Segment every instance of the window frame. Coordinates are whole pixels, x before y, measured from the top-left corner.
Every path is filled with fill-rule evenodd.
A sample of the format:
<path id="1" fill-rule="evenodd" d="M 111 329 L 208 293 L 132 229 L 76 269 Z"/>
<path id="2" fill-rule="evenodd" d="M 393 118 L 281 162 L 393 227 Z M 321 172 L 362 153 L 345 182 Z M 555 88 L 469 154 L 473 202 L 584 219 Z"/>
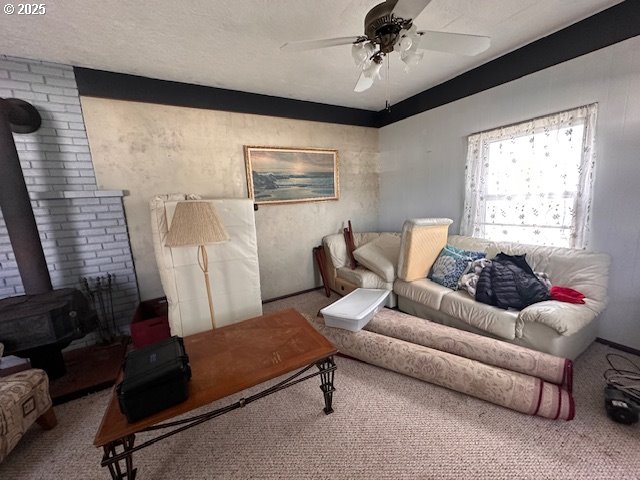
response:
<path id="1" fill-rule="evenodd" d="M 586 248 L 590 231 L 592 194 L 595 169 L 595 128 L 597 117 L 597 103 L 582 106 L 487 130 L 469 135 L 467 139 L 467 160 L 465 170 L 465 199 L 460 231 L 462 235 L 481 237 L 493 240 L 486 235 L 486 226 L 499 225 L 488 220 L 489 209 L 487 203 L 491 199 L 507 199 L 509 194 L 487 194 L 486 179 L 488 167 L 490 147 L 492 143 L 507 141 L 512 138 L 532 137 L 543 132 L 553 132 L 583 124 L 582 141 L 577 183 L 574 191 L 566 190 L 562 192 L 548 191 L 546 195 L 553 195 L 560 199 L 574 198 L 570 225 L 559 227 L 526 223 L 512 226 L 536 227 L 547 230 L 554 228 L 569 229 L 569 245 L 561 245 L 573 248 Z"/>

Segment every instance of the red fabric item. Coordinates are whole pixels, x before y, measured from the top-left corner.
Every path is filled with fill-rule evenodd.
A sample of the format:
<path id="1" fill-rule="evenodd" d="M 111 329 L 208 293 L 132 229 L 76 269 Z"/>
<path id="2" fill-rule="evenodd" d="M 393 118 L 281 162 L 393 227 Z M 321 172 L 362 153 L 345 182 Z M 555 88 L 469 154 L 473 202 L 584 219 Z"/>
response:
<path id="1" fill-rule="evenodd" d="M 552 286 L 550 290 L 550 297 L 554 300 L 570 303 L 579 304 L 584 304 L 585 295 L 580 292 L 570 288 L 566 287 L 556 286 Z"/>

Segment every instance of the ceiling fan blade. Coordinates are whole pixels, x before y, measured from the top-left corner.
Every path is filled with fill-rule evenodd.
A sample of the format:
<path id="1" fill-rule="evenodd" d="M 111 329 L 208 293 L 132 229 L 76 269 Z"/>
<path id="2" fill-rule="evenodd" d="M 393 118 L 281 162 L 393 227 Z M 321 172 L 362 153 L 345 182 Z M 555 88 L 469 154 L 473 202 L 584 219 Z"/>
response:
<path id="1" fill-rule="evenodd" d="M 361 73 L 359 78 L 354 89 L 355 92 L 362 92 L 368 89 L 372 86 L 374 82 L 374 78 L 373 77 L 369 77 L 365 75 L 364 71 Z"/>
<path id="2" fill-rule="evenodd" d="M 430 31 L 420 31 L 421 40 L 418 48 L 462 55 L 473 56 L 485 51 L 489 48 L 491 37 L 472 35 Z"/>
<path id="3" fill-rule="evenodd" d="M 327 39 L 302 41 L 286 42 L 280 48 L 281 50 L 296 51 L 302 51 L 323 48 L 342 45 L 353 44 L 362 38 L 359 36 L 352 36 L 348 37 L 343 37 Z"/>
<path id="4" fill-rule="evenodd" d="M 387 0 L 386 4 L 394 4 L 392 12 L 395 16 L 408 20 L 414 20 L 432 0 Z"/>

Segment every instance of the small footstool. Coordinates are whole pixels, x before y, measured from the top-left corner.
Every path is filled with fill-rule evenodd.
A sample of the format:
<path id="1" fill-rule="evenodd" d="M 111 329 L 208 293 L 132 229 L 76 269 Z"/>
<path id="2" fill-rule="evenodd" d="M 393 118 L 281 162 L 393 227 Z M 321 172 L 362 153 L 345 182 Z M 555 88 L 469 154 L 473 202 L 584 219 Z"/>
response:
<path id="1" fill-rule="evenodd" d="M 38 369 L 29 369 L 0 379 L 0 463 L 8 455 L 31 425 L 36 422 L 44 429 L 51 429 L 58 423 L 53 410 L 51 398 L 49 394 L 49 381 L 45 371 Z"/>

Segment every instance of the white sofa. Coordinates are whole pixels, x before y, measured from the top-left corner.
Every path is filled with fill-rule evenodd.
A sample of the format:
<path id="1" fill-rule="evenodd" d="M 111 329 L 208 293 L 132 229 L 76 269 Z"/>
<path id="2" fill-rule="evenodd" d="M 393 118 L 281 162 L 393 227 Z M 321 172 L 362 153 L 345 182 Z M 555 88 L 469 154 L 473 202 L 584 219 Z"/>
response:
<path id="1" fill-rule="evenodd" d="M 398 309 L 409 314 L 569 359 L 574 359 L 594 341 L 597 335 L 597 317 L 604 309 L 608 301 L 607 292 L 610 259 L 608 255 L 583 250 L 527 245 L 505 242 L 496 242 L 457 235 L 447 236 L 446 232 L 450 221 L 445 219 L 419 219 L 407 221 L 402 233 L 396 275 L 400 277 L 390 282 L 362 266 L 358 267 L 361 271 L 350 271 L 346 249 L 342 235 L 331 235 L 323 239 L 327 259 L 334 271 L 332 288 L 342 295 L 357 287 L 388 288 L 391 283 Z M 478 302 L 465 291 L 449 289 L 427 279 L 426 275 L 439 252 L 446 243 L 468 250 L 485 251 L 489 259 L 501 252 L 509 254 L 526 254 L 527 261 L 535 271 L 542 271 L 548 274 L 552 284 L 576 289 L 586 295 L 585 304 L 573 304 L 550 300 L 532 305 L 520 311 L 502 309 Z M 355 246 L 360 247 L 384 234 L 354 234 Z M 356 277 L 361 284 L 345 281 Z"/>
<path id="2" fill-rule="evenodd" d="M 475 301 L 466 291 L 454 291 L 425 278 L 408 282 L 398 279 L 394 282 L 394 291 L 398 297 L 398 308 L 407 313 L 458 328 L 494 337 L 509 342 L 570 359 L 574 359 L 594 341 L 597 335 L 597 317 L 604 309 L 608 301 L 607 290 L 610 260 L 609 255 L 573 249 L 526 245 L 506 242 L 495 242 L 456 235 L 448 237 L 447 243 L 466 250 L 485 251 L 489 259 L 501 252 L 509 254 L 526 254 L 527 261 L 534 271 L 541 271 L 548 274 L 553 284 L 572 288 L 586 295 L 585 304 L 572 304 L 551 300 L 534 304 L 520 311 L 505 310 Z"/>

